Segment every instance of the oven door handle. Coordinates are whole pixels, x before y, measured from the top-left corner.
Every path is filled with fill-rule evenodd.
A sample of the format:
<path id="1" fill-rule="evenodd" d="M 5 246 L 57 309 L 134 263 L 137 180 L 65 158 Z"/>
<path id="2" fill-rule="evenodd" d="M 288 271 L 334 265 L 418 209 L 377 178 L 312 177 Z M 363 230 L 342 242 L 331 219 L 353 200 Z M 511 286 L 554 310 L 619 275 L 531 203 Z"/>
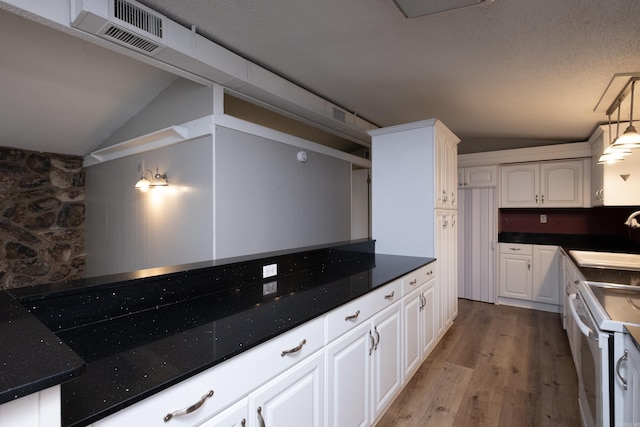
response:
<path id="1" fill-rule="evenodd" d="M 575 306 L 577 298 L 576 294 L 571 294 L 569 297 L 569 305 L 570 311 L 575 323 L 583 334 L 589 338 L 597 341 L 597 338 L 592 337 L 593 333 L 592 329 L 583 322 L 577 312 Z"/>

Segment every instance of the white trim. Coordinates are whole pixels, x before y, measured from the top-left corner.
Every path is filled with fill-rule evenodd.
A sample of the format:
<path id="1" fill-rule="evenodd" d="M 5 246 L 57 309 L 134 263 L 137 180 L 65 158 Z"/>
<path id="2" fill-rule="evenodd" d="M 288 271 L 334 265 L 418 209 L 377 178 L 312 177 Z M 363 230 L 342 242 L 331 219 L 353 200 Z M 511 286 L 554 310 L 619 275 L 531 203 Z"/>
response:
<path id="1" fill-rule="evenodd" d="M 259 125 L 228 115 L 213 115 L 213 125 L 220 126 L 241 131 L 257 136 L 264 137 L 282 143 L 310 150 L 336 158 L 348 161 L 354 165 L 366 168 L 371 168 L 371 161 L 345 152 L 294 136 L 266 127 Z"/>
<path id="2" fill-rule="evenodd" d="M 587 142 L 576 142 L 578 143 L 557 144 L 553 145 L 514 149 L 502 150 L 478 153 L 462 154 L 458 154 L 458 167 L 484 166 L 509 163 L 532 162 L 550 160 L 563 160 L 567 159 L 591 157 L 591 145 Z"/>
<path id="3" fill-rule="evenodd" d="M 263 137 L 282 143 L 309 150 L 347 161 L 353 165 L 365 168 L 371 168 L 371 161 L 345 152 L 275 130 L 224 114 L 216 114 L 207 116 L 177 126 L 173 126 L 133 138 L 93 152 L 84 158 L 83 164 L 85 167 L 112 160 L 165 147 L 204 136 L 213 134 L 215 126 L 220 126 L 245 132 L 256 136 Z"/>
<path id="4" fill-rule="evenodd" d="M 517 299 L 498 296 L 497 300 L 496 305 L 504 305 L 536 310 L 555 313 L 562 313 L 562 305 L 557 305 L 537 302 L 535 301 L 521 300 Z"/>
<path id="5" fill-rule="evenodd" d="M 112 160 L 169 146 L 192 139 L 194 139 L 208 134 L 212 134 L 213 130 L 211 122 L 211 116 L 206 116 L 202 118 L 176 126 L 172 126 L 127 140 L 116 144 L 93 152 L 84 158 L 83 164 L 85 167 Z"/>

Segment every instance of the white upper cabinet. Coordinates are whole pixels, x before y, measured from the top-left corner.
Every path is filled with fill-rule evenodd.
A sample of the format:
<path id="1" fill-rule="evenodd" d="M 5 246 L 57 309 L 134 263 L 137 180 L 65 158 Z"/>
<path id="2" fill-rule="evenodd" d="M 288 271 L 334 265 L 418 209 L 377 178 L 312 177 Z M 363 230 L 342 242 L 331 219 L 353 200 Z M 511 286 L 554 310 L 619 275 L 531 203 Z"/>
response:
<path id="1" fill-rule="evenodd" d="M 497 186 L 497 181 L 498 165 L 492 165 L 490 166 L 478 166 L 474 167 L 458 168 L 458 188 L 472 188 L 493 187 Z"/>
<path id="2" fill-rule="evenodd" d="M 583 160 L 570 160 L 568 161 L 560 161 L 536 163 L 527 163 L 504 165 L 501 169 L 501 192 L 500 207 L 507 208 L 550 207 L 583 207 L 583 172 L 584 164 Z"/>
<path id="3" fill-rule="evenodd" d="M 629 206 L 640 205 L 640 149 L 635 149 L 632 155 L 628 156 L 622 162 L 611 164 L 598 164 L 598 159 L 609 143 L 609 136 L 607 128 L 603 127 L 596 130 L 590 141 L 592 149 L 591 176 L 591 205 L 596 206 Z"/>

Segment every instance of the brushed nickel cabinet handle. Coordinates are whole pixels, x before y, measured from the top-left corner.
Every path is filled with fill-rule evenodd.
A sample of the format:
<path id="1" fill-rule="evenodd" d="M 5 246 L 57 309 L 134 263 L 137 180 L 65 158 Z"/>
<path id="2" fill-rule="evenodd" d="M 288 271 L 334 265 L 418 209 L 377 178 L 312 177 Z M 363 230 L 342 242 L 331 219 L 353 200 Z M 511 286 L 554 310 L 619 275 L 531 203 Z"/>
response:
<path id="1" fill-rule="evenodd" d="M 257 409 L 257 412 L 259 424 L 260 427 L 265 427 L 265 422 L 263 417 L 262 416 L 262 409 L 260 405 Z"/>
<path id="2" fill-rule="evenodd" d="M 357 310 L 353 315 L 349 315 L 345 317 L 345 321 L 356 320 L 358 317 L 360 313 L 360 310 Z"/>
<path id="3" fill-rule="evenodd" d="M 430 270 L 426 273 L 427 275 L 428 276 L 433 274 L 433 270 Z"/>
<path id="4" fill-rule="evenodd" d="M 243 418 L 241 421 L 241 427 L 246 427 L 246 419 Z"/>
<path id="5" fill-rule="evenodd" d="M 204 404 L 206 399 L 213 396 L 215 391 L 209 390 L 208 394 L 203 395 L 199 401 L 192 405 L 184 409 L 175 411 L 165 415 L 164 420 L 166 422 L 170 421 L 174 417 L 186 415 L 192 413 L 198 409 Z"/>
<path id="6" fill-rule="evenodd" d="M 509 250 L 514 251 L 520 251 L 521 249 L 522 248 L 518 248 L 510 247 Z"/>
<path id="7" fill-rule="evenodd" d="M 299 352 L 306 343 L 306 339 L 303 339 L 299 344 L 299 345 L 291 349 L 285 350 L 284 349 L 281 353 L 281 357 L 283 357 L 288 354 Z"/>
<path id="8" fill-rule="evenodd" d="M 413 286 L 413 285 L 417 284 L 417 279 L 415 279 L 409 282 L 409 284 Z"/>
<path id="9" fill-rule="evenodd" d="M 528 270 L 531 270 L 531 262 L 529 261 L 527 262 Z"/>
<path id="10" fill-rule="evenodd" d="M 378 331 L 377 332 L 377 327 L 374 327 L 374 331 L 376 335 L 376 339 L 377 339 L 374 346 L 374 350 L 378 351 L 377 350 L 378 345 L 380 342 L 380 335 Z"/>
<path id="11" fill-rule="evenodd" d="M 621 382 L 622 382 L 624 390 L 627 390 L 628 386 L 627 379 L 623 378 L 621 374 L 620 373 L 620 367 L 622 363 L 623 362 L 627 360 L 628 356 L 628 350 L 625 349 L 624 352 L 623 356 L 621 356 L 618 360 L 616 364 L 616 373 Z"/>
<path id="12" fill-rule="evenodd" d="M 389 300 L 393 299 L 395 291 L 392 291 L 391 293 L 384 296 L 384 298 Z"/>
<path id="13" fill-rule="evenodd" d="M 375 341 L 371 332 L 371 329 L 369 332 L 370 345 L 369 352 L 369 356 L 371 356 L 373 350 L 375 345 Z"/>

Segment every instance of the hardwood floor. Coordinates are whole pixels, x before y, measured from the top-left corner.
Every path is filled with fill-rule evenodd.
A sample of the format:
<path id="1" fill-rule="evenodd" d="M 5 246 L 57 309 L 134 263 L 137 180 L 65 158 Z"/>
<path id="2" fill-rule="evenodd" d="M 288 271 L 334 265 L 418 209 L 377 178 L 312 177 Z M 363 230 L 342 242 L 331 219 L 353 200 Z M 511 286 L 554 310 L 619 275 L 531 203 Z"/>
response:
<path id="1" fill-rule="evenodd" d="M 470 426 L 580 426 L 578 403 L 577 378 L 565 332 L 562 327 L 560 315 L 556 314 L 460 299 L 459 314 L 453 325 L 380 421 L 377 427 Z"/>

